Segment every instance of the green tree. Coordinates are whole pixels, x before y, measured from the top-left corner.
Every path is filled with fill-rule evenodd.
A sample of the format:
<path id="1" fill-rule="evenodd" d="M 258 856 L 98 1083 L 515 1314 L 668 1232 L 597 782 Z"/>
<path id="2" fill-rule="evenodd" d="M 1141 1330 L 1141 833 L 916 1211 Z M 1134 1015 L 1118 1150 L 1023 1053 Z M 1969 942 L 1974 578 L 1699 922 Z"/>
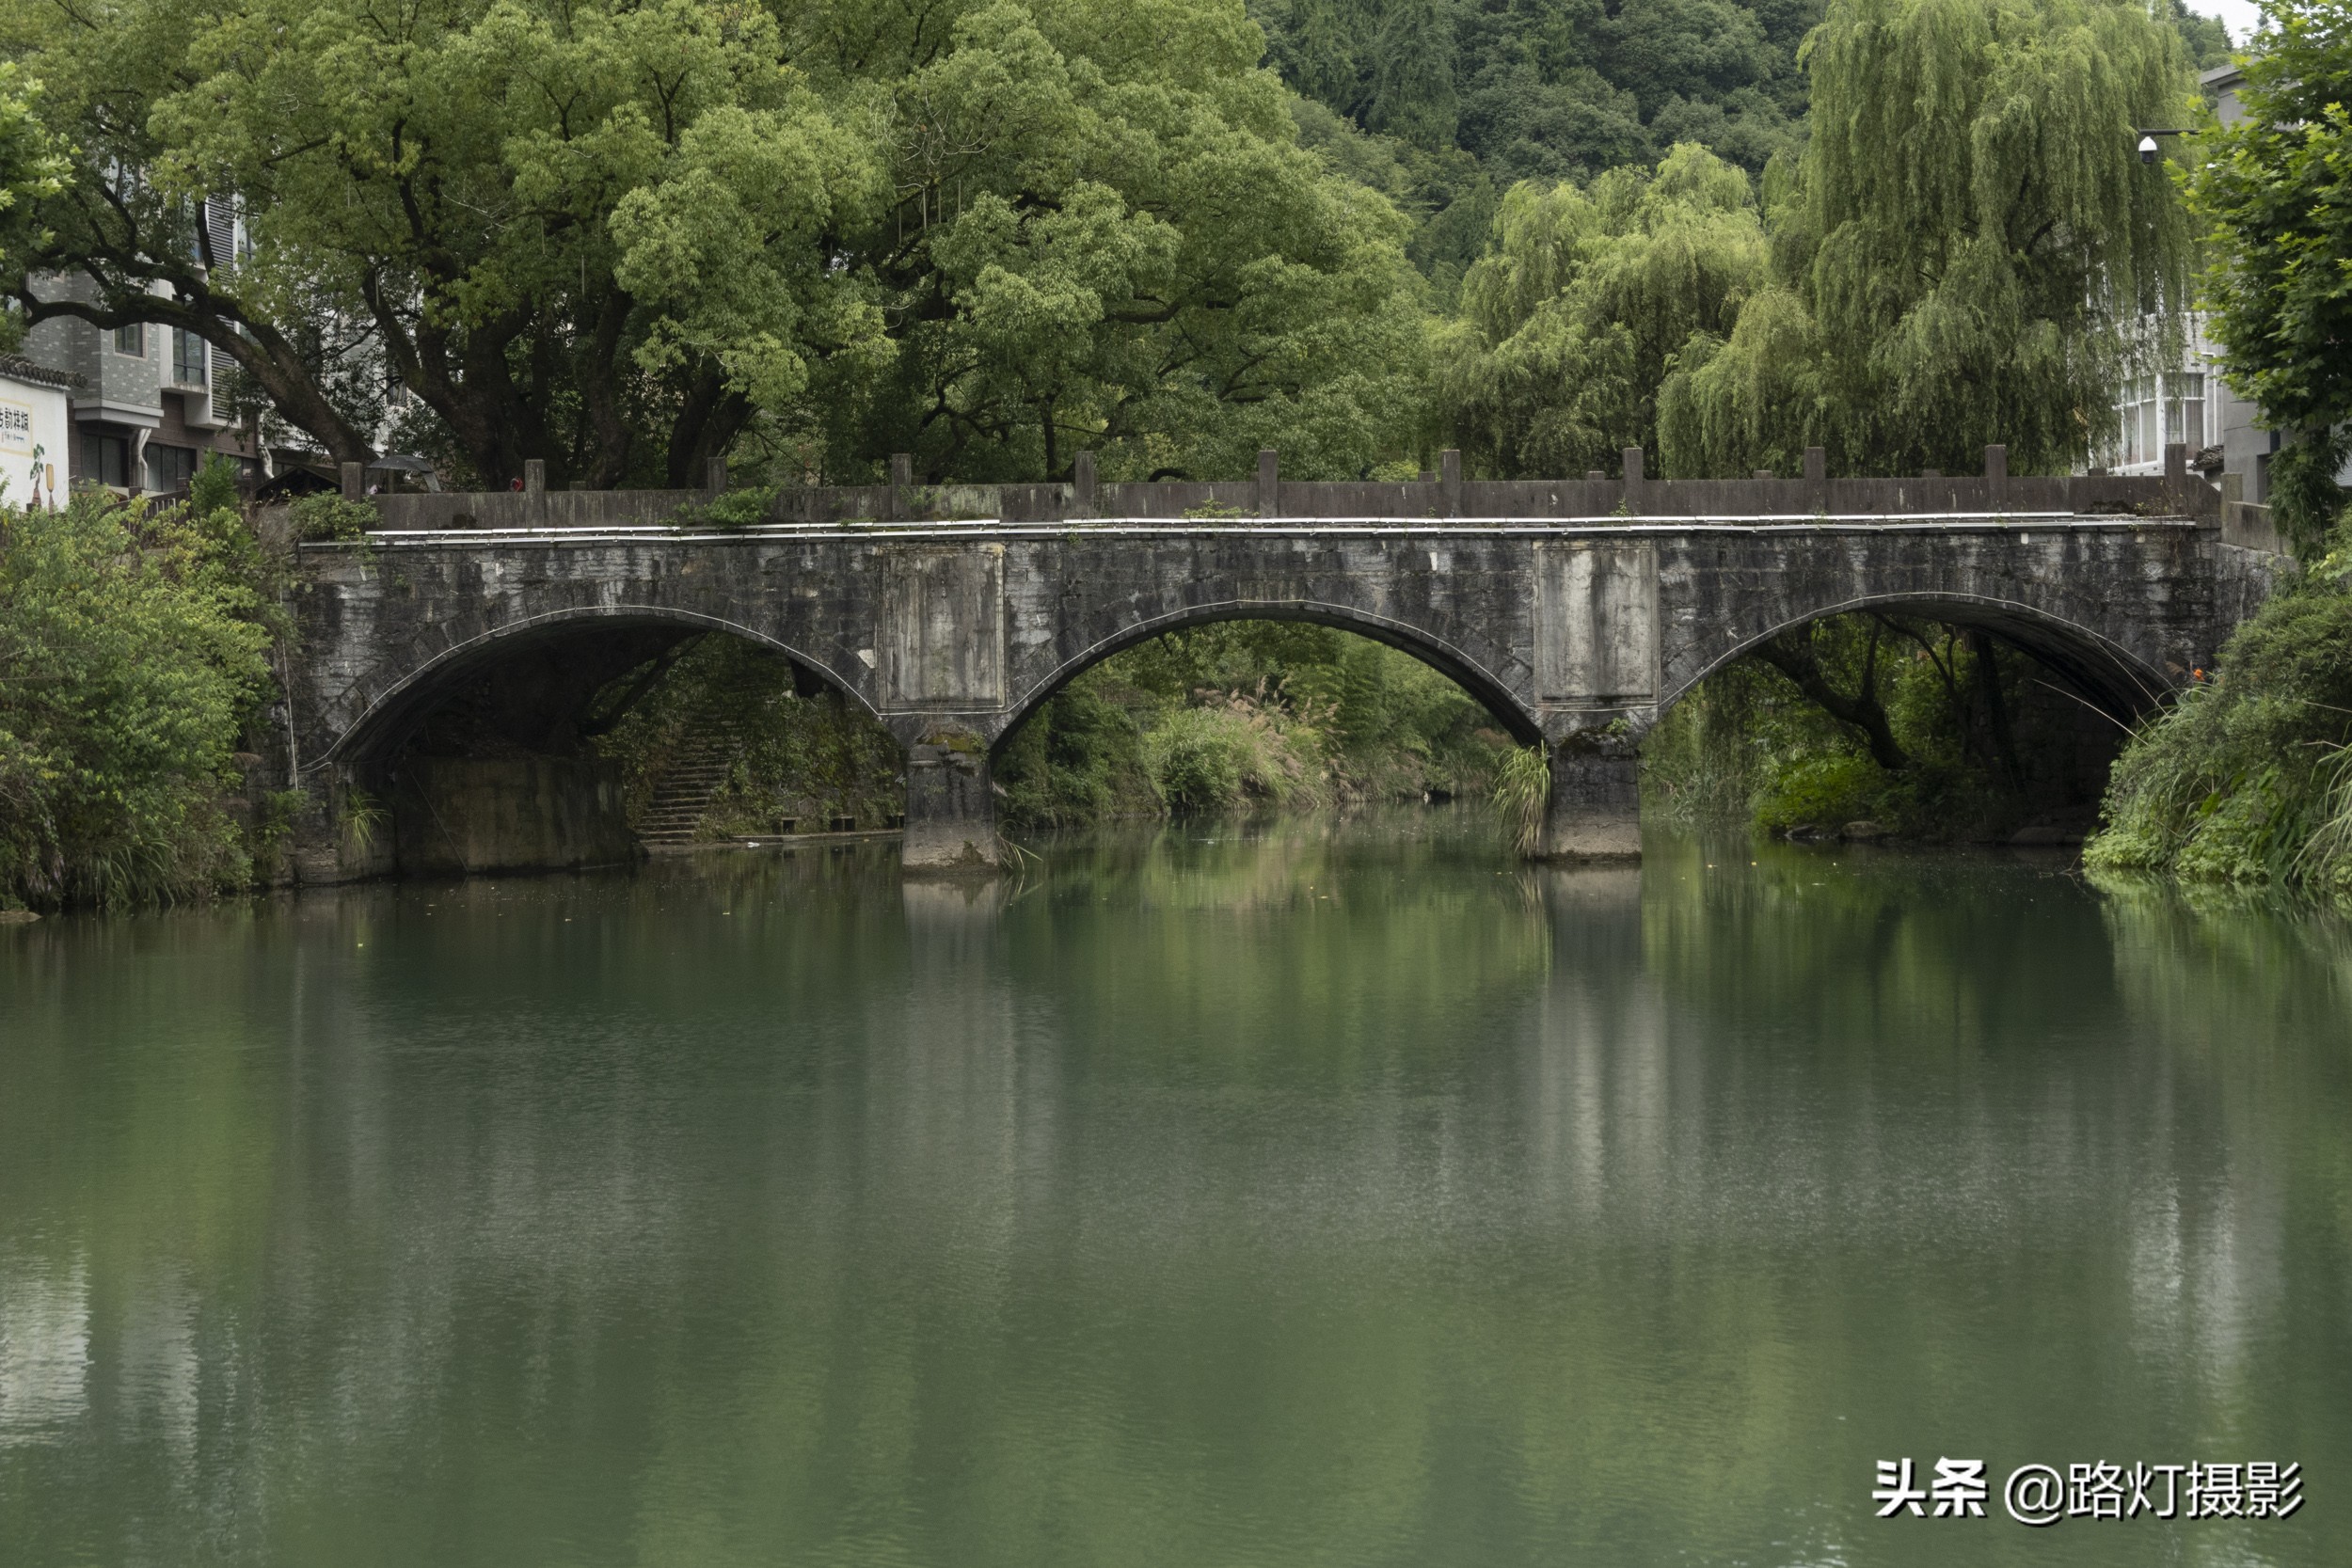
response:
<path id="1" fill-rule="evenodd" d="M 1744 173 L 1695 145 L 1676 148 L 1654 173 L 1631 166 L 1610 170 L 1586 186 L 1521 184 L 1510 191 L 1496 220 L 1494 248 L 1462 281 L 1460 316 L 1441 340 L 1438 383 L 1443 413 L 1472 465 L 1499 475 L 1564 474 L 1615 467 L 1622 448 L 1657 444 L 1657 390 L 1691 338 L 1730 332 L 1744 301 L 1769 279 L 1769 252 L 1751 187 Z"/>
<path id="2" fill-rule="evenodd" d="M 818 379 L 812 396 L 833 468 L 866 472 L 891 450 L 910 451 L 928 478 L 1025 479 L 1066 476 L 1076 450 L 1096 449 L 1107 477 L 1246 472 L 1258 448 L 1274 445 L 1300 476 L 1354 477 L 1411 441 L 1423 309 L 1403 251 L 1406 225 L 1387 201 L 1303 148 L 1280 81 L 1258 65 L 1264 40 L 1237 6 L 1215 0 L 1068 0 L 1029 9 L 1000 0 L 964 11 L 941 41 L 895 4 L 873 8 L 904 30 L 887 40 L 800 53 L 814 79 L 892 83 L 896 204 L 886 221 L 853 238 L 859 275 L 890 326 L 893 358 L 876 377 L 857 366 Z"/>
<path id="3" fill-rule="evenodd" d="M 827 263 L 826 236 L 855 213 L 882 206 L 882 179 L 855 105 L 821 100 L 790 70 L 765 12 L 692 4 L 550 6 L 441 0 L 390 13 L 350 0 L 116 0 L 90 8 L 0 7 L 0 32 L 49 84 L 43 112 L 79 149 L 79 179 L 41 211 L 55 236 L 16 266 L 9 284 L 30 319 L 73 315 L 104 326 L 147 320 L 198 333 L 338 459 L 367 456 L 372 433 L 331 372 L 355 357 L 418 394 L 479 478 L 504 480 L 530 455 L 599 483 L 647 473 L 681 483 L 744 421 L 752 400 L 792 386 L 811 354 L 854 351 L 880 328 Z M 632 198 L 689 191 L 715 228 L 731 220 L 736 244 L 700 254 L 671 230 L 617 223 Z M 251 249 L 223 254 L 219 202 L 243 204 Z"/>
<path id="4" fill-rule="evenodd" d="M 155 515 L 90 491 L 61 511 L 0 512 L 0 895 L 39 902 L 119 903 L 193 895 L 243 879 L 246 861 L 235 828 L 216 803 L 242 722 L 268 686 L 262 609 L 254 591 L 184 509 Z"/>
<path id="5" fill-rule="evenodd" d="M 2189 222 L 2168 180 L 2136 162 L 2136 127 L 2185 122 L 2196 98 L 2179 32 L 2122 0 L 1836 0 L 1805 48 L 1812 100 L 1810 137 L 1800 158 L 1765 180 L 1776 281 L 1722 341 L 1704 336 L 1688 345 L 1660 400 L 1666 469 L 1692 476 L 1785 466 L 1795 447 L 1820 443 L 1848 472 L 1972 467 L 1985 444 L 2007 444 L 2018 468 L 2062 470 L 2087 457 L 2130 367 L 2176 344 L 2193 254 Z"/>
<path id="6" fill-rule="evenodd" d="M 37 216 L 39 204 L 61 192 L 71 166 L 35 111 L 41 85 L 26 79 L 16 62 L 0 61 L 0 267 L 35 247 L 43 240 Z"/>
<path id="7" fill-rule="evenodd" d="M 344 461 L 366 455 L 387 383 L 413 391 L 459 466 L 494 483 L 543 457 L 555 482 L 699 483 L 707 457 L 748 449 L 854 479 L 893 447 L 917 450 L 927 477 L 1033 478 L 1064 471 L 1078 446 L 1102 445 L 1114 472 L 1232 467 L 1254 442 L 1275 440 L 1331 471 L 1364 467 L 1409 374 L 1419 330 L 1396 214 L 1300 149 L 1279 81 L 1257 66 L 1262 38 L 1232 0 L 986 0 L 914 9 L 884 0 L 829 0 L 775 13 L 716 0 L 437 0 L 389 12 L 358 0 L 106 0 L 87 8 L 0 0 L 0 39 L 48 83 L 44 120 L 78 148 L 77 181 L 37 209 L 53 237 L 13 261 L 7 285 L 28 317 L 165 324 L 202 335 L 290 420 Z M 225 255 L 206 201 L 242 205 L 251 249 Z"/>
<path id="8" fill-rule="evenodd" d="M 2245 67 L 2244 120 L 2200 136 L 2185 180 L 2189 202 L 2205 232 L 2209 263 L 2201 280 L 2210 331 L 2222 350 L 2230 382 L 2260 406 L 2264 422 L 2294 439 L 2273 461 L 2271 494 L 2277 517 L 2305 556 L 2321 554 L 2343 503 L 2335 477 L 2352 450 L 2344 430 L 2352 420 L 2352 373 L 2344 347 L 2352 335 L 2352 6 L 2339 0 L 2311 4 L 2265 6 L 2268 27 Z"/>

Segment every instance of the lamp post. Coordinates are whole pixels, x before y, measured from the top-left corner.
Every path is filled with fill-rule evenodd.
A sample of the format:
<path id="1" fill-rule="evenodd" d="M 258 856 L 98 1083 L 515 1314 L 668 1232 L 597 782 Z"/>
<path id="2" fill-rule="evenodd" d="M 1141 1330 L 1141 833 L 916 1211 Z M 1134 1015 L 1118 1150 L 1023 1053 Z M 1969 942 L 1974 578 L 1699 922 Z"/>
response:
<path id="1" fill-rule="evenodd" d="M 2193 131 L 2184 128 L 2143 128 L 2138 132 L 2137 148 L 2139 160 L 2144 166 L 2156 163 L 2159 148 L 2157 137 L 2191 135 Z"/>

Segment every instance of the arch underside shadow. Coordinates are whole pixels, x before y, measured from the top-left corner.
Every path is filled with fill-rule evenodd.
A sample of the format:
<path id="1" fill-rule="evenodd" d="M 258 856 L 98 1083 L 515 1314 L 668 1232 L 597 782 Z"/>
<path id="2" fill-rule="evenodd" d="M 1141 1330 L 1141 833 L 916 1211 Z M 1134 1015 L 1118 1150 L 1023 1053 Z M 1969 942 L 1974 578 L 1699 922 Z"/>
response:
<path id="1" fill-rule="evenodd" d="M 719 617 L 660 606 L 615 605 L 553 611 L 510 623 L 464 641 L 421 662 L 367 705 L 303 771 L 307 773 L 331 766 L 356 766 L 376 761 L 398 750 L 442 702 L 509 660 L 560 648 L 566 642 L 644 629 L 675 631 L 679 638 L 707 633 L 724 633 L 761 646 L 842 693 L 870 715 L 874 710 L 866 698 L 822 661 L 754 627 Z"/>
<path id="2" fill-rule="evenodd" d="M 1983 630 L 2011 644 L 2064 680 L 2075 692 L 2120 723 L 2127 724 L 2157 707 L 2175 689 L 2175 681 L 2144 659 L 2093 629 L 2022 603 L 1964 594 L 1925 593 L 1860 597 L 1807 610 L 1741 641 L 1661 693 L 1657 711 L 1661 716 L 1703 681 L 1781 634 L 1833 616 L 1879 610 Z"/>
<path id="3" fill-rule="evenodd" d="M 1031 715 L 1086 671 L 1117 655 L 1167 634 L 1222 622 L 1270 621 L 1323 626 L 1361 636 L 1403 652 L 1454 682 L 1523 745 L 1541 742 L 1541 724 L 1499 678 L 1465 651 L 1412 625 L 1352 608 L 1324 602 L 1229 600 L 1192 606 L 1125 626 L 1064 660 L 1009 707 L 991 751 L 997 752 Z"/>

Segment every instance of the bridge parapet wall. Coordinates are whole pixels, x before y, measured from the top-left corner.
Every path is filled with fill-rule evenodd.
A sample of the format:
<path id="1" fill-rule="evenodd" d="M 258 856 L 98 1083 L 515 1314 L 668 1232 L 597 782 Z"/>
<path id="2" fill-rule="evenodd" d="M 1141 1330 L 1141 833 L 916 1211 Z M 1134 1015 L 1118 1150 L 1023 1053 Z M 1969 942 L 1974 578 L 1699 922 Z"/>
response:
<path id="1" fill-rule="evenodd" d="M 1274 520 L 1341 518 L 1401 520 L 1787 518 L 2039 513 L 2082 515 L 2188 516 L 2218 525 L 2222 500 L 2211 485 L 2190 476 L 2002 476 L 1645 481 L 1635 464 L 1633 477 L 1503 481 L 1298 482 L 1265 474 L 1251 482 L 791 486 L 771 498 L 764 519 L 769 523 L 819 526 L 870 522 L 956 522 L 1055 523 L 1095 518 Z M 604 529 L 688 520 L 713 499 L 713 491 L 520 491 L 387 495 L 372 499 L 388 531 Z"/>

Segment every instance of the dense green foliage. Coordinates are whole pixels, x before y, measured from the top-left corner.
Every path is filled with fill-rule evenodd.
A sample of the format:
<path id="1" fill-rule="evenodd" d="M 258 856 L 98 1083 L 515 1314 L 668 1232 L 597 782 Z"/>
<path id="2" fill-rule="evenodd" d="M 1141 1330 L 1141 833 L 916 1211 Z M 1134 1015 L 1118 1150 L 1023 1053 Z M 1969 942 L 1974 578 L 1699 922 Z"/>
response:
<path id="1" fill-rule="evenodd" d="M 0 60 L 0 267 L 40 244 L 44 237 L 39 227 L 38 205 L 60 193 L 71 166 L 35 110 L 40 92 L 39 83 L 27 81 L 15 62 Z"/>
<path id="2" fill-rule="evenodd" d="M 2162 171 L 2136 162 L 2134 128 L 2185 123 L 2196 96 L 2181 35 L 2138 7 L 2104 0 L 1835 0 L 1806 47 L 1813 98 L 1809 137 L 1801 156 L 1765 181 L 1775 275 L 1725 338 L 1694 337 L 1659 396 L 1664 469 L 1690 476 L 1790 468 L 1807 444 L 1826 446 L 1835 471 L 1971 470 L 1987 444 L 2006 444 L 2019 470 L 2061 472 L 2087 460 L 2127 369 L 2176 342 L 2192 256 L 2187 220 Z"/>
<path id="3" fill-rule="evenodd" d="M 232 745 L 269 682 L 264 609 L 226 536 L 236 534 L 232 513 L 191 520 L 185 508 L 154 515 L 95 492 L 61 511 L 0 512 L 0 901 L 125 903 L 190 896 L 239 883 L 247 873 L 246 845 L 218 799 L 232 777 Z"/>
<path id="4" fill-rule="evenodd" d="M 1806 90 L 1798 48 L 1820 13 L 1819 0 L 1252 0 L 1251 12 L 1266 31 L 1268 56 L 1311 107 L 1301 117 L 1308 137 L 1421 219 L 1411 253 L 1445 292 L 1480 255 L 1502 196 L 1519 181 L 1583 182 L 1613 167 L 1649 165 L 1677 143 L 1696 143 L 1752 173 L 1799 141 Z"/>
<path id="5" fill-rule="evenodd" d="M 2352 370 L 2343 347 L 2352 329 L 2352 5 L 2339 0 L 2271 8 L 2262 51 L 2249 58 L 2240 99 L 2247 116 L 2234 127 L 2210 129 L 2199 141 L 2184 182 L 2193 210 L 2206 230 L 2208 266 L 2202 281 L 2210 332 L 2224 352 L 2232 383 L 2260 406 L 2265 423 L 2296 438 L 2272 464 L 2270 496 L 2279 523 L 2306 557 L 2320 554 L 2342 501 L 2335 477 L 2352 450 L 2343 432 L 2352 421 Z"/>
<path id="6" fill-rule="evenodd" d="M 18 258 L 9 287 L 28 315 L 76 314 L 104 326 L 145 318 L 201 334 L 264 393 L 278 414 L 344 461 L 362 456 L 395 384 L 421 402 L 405 436 L 476 480 L 501 485 L 535 456 L 555 483 L 699 484 L 710 455 L 859 480 L 890 450 L 913 451 L 925 478 L 1018 479 L 1063 475 L 1078 448 L 1100 451 L 1107 476 L 1236 470 L 1263 444 L 1282 447 L 1300 474 L 1358 472 L 1396 442 L 1421 341 L 1418 283 L 1402 255 L 1403 223 L 1385 199 L 1299 148 L 1285 92 L 1237 0 L 966 0 L 913 9 L 890 0 L 830 0 L 774 12 L 714 1 L 441 0 L 391 11 L 357 0 L 105 0 L 92 8 L 0 4 L 0 47 L 47 84 L 41 112 L 80 151 L 74 183 L 37 209 L 55 235 Z M 194 201 L 215 196 L 244 203 L 251 253 L 224 256 Z M 98 287 L 95 303 L 43 296 L 30 272 L 72 269 Z"/>
<path id="7" fill-rule="evenodd" d="M 1022 825 L 1073 824 L 1109 816 L 1267 805 L 1309 805 L 1485 792 L 1510 744 L 1490 715 L 1453 683 L 1406 654 L 1328 627 L 1292 623 L 1231 621 L 1168 634 L 1104 660 L 1041 705 L 1007 744 L 996 764 L 1009 821 Z"/>

